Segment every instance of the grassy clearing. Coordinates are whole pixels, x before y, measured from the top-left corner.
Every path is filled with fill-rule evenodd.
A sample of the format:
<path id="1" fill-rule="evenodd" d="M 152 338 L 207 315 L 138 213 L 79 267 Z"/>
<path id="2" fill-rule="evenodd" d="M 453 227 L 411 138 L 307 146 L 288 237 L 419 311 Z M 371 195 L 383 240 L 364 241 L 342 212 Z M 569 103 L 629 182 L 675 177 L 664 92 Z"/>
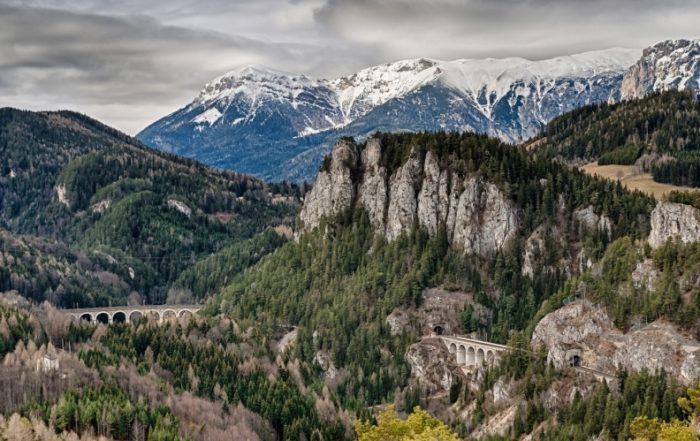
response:
<path id="1" fill-rule="evenodd" d="M 606 179 L 618 180 L 629 189 L 634 190 L 639 190 L 652 196 L 658 200 L 663 199 L 666 195 L 672 191 L 690 191 L 695 192 L 700 190 L 700 189 L 655 182 L 650 174 L 641 172 L 634 165 L 598 165 L 597 162 L 592 162 L 581 167 L 586 174 L 599 176 Z"/>

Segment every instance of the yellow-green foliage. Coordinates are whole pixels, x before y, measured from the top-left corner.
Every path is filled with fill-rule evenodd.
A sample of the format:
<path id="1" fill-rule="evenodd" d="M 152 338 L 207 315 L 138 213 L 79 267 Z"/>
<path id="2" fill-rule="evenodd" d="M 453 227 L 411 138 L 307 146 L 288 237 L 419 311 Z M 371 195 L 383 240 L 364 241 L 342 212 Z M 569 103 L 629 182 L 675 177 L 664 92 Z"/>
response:
<path id="1" fill-rule="evenodd" d="M 633 441 L 697 441 L 699 438 L 693 429 L 685 423 L 675 420 L 668 422 L 661 422 L 656 418 L 650 419 L 646 417 L 636 417 L 631 424 L 631 430 L 633 437 Z"/>
<path id="2" fill-rule="evenodd" d="M 676 419 L 669 422 L 662 421 L 658 418 L 650 418 L 643 416 L 636 417 L 631 423 L 630 430 L 634 441 L 695 441 L 699 440 L 696 429 L 700 420 L 700 383 L 698 388 L 689 388 L 687 391 L 687 397 L 682 397 L 678 399 L 678 405 L 688 416 L 688 421 L 680 421 Z"/>
<path id="3" fill-rule="evenodd" d="M 457 441 L 458 437 L 441 421 L 433 417 L 418 406 L 414 408 L 413 413 L 404 420 L 400 419 L 396 413 L 392 404 L 377 417 L 378 423 L 377 425 L 359 421 L 355 423 L 355 428 L 359 441 Z"/>

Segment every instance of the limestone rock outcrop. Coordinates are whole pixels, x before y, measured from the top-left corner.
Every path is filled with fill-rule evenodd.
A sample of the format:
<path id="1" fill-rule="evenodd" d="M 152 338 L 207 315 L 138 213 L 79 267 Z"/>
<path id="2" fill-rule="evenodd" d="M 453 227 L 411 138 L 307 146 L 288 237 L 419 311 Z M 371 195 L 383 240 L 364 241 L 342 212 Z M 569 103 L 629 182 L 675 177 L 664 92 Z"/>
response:
<path id="1" fill-rule="evenodd" d="M 700 86 L 700 40 L 688 40 L 683 39 L 664 41 L 643 50 L 642 56 L 624 75 L 620 88 L 620 99 L 630 99 L 641 98 L 652 92 L 672 90 L 698 90 Z"/>
<path id="2" fill-rule="evenodd" d="M 442 341 L 437 338 L 424 338 L 423 340 L 410 346 L 405 354 L 405 358 L 411 369 L 411 375 L 422 387 L 429 395 L 441 390 L 448 390 L 457 376 L 464 376 L 461 372 L 461 368 L 456 365 L 454 361 L 454 356 L 451 355 Z"/>
<path id="3" fill-rule="evenodd" d="M 330 379 L 334 379 L 338 374 L 338 370 L 334 364 L 332 359 L 330 355 L 325 351 L 318 351 L 314 356 L 313 363 L 320 367 L 324 374 L 325 378 Z"/>
<path id="4" fill-rule="evenodd" d="M 533 277 L 535 270 L 535 266 L 539 258 L 545 247 L 544 238 L 543 240 L 544 230 L 543 225 L 534 230 L 528 238 L 525 244 L 525 248 L 523 256 L 522 274 L 526 276 Z"/>
<path id="5" fill-rule="evenodd" d="M 655 268 L 653 259 L 647 258 L 637 263 L 637 264 L 631 275 L 633 286 L 637 289 L 643 289 L 650 293 L 653 290 L 658 280 L 660 275 L 659 271 Z"/>
<path id="6" fill-rule="evenodd" d="M 477 178 L 470 178 L 465 181 L 464 189 L 457 203 L 454 230 L 452 234 L 452 243 L 468 253 L 472 252 L 481 255 L 485 255 L 492 251 L 501 249 L 517 230 L 517 220 L 516 213 L 510 202 L 506 200 L 498 188 L 491 183 L 485 182 Z"/>
<path id="7" fill-rule="evenodd" d="M 532 341 L 533 347 L 545 346 L 548 350 L 548 362 L 552 362 L 557 368 L 562 368 L 568 365 L 567 354 L 572 350 L 578 350 L 585 366 L 605 372 L 614 372 L 614 367 L 605 356 L 611 357 L 617 348 L 617 344 L 623 340 L 623 333 L 616 329 L 613 322 L 602 308 L 595 307 L 586 302 L 577 302 L 565 306 L 545 316 L 538 324 L 533 332 Z"/>
<path id="8" fill-rule="evenodd" d="M 394 336 L 401 334 L 409 323 L 410 318 L 408 313 L 405 311 L 397 308 L 388 315 L 385 320 L 386 323 L 389 328 L 391 335 Z"/>
<path id="9" fill-rule="evenodd" d="M 652 372 L 664 369 L 671 375 L 687 385 L 696 382 L 700 375 L 700 343 L 682 335 L 669 323 L 662 321 L 656 321 L 640 329 L 631 332 L 626 335 L 625 344 L 616 351 L 613 357 L 613 364 L 622 365 L 633 371 L 639 371 L 645 368 Z"/>
<path id="10" fill-rule="evenodd" d="M 656 206 L 651 215 L 651 230 L 648 241 L 652 248 L 657 248 L 664 244 L 668 239 L 673 238 L 679 239 L 683 243 L 695 242 L 700 240 L 700 223 L 698 210 L 691 206 L 678 203 L 664 202 L 659 202 Z"/>
<path id="11" fill-rule="evenodd" d="M 513 404 L 515 400 L 515 384 L 514 380 L 510 379 L 506 379 L 505 377 L 500 377 L 494 384 L 492 390 L 493 398 L 493 402 L 495 406 L 501 406 Z"/>
<path id="12" fill-rule="evenodd" d="M 300 218 L 305 227 L 313 227 L 318 225 L 323 217 L 340 213 L 350 207 L 355 195 L 355 186 L 351 173 L 351 166 L 357 162 L 357 153 L 356 148 L 352 143 L 341 140 L 334 149 L 331 155 L 329 170 L 320 172 L 314 186 L 307 196 L 300 214 Z"/>
<path id="13" fill-rule="evenodd" d="M 300 217 L 303 231 L 307 231 L 319 225 L 323 217 L 330 218 L 356 205 L 364 208 L 374 229 L 391 241 L 415 227 L 420 226 L 433 233 L 444 227 L 450 242 L 455 248 L 470 254 L 487 255 L 502 248 L 516 233 L 519 220 L 518 213 L 512 202 L 505 196 L 497 186 L 476 176 L 459 176 L 449 170 L 441 169 L 437 157 L 430 151 L 421 156 L 413 150 L 403 164 L 390 174 L 382 164 L 382 146 L 377 138 L 370 138 L 361 152 L 350 142 L 343 140 L 338 143 L 332 153 L 329 166 L 320 172 L 312 190 L 307 195 Z"/>
<path id="14" fill-rule="evenodd" d="M 385 219 L 387 204 L 388 193 L 387 184 L 387 173 L 385 168 L 380 165 L 381 151 L 381 147 L 379 141 L 375 139 L 370 139 L 367 144 L 361 155 L 361 165 L 364 171 L 363 178 L 359 185 L 358 192 L 358 197 L 360 204 L 364 207 L 368 214 L 372 226 L 377 230 L 384 231 L 385 227 Z M 319 185 L 317 180 L 314 186 Z"/>
<path id="15" fill-rule="evenodd" d="M 610 237 L 612 233 L 612 222 L 606 215 L 599 215 L 594 211 L 594 207 L 590 206 L 582 209 L 578 209 L 573 212 L 574 218 L 589 229 L 596 229 L 606 233 Z"/>
<path id="16" fill-rule="evenodd" d="M 417 217 L 417 201 L 415 187 L 420 184 L 421 176 L 421 164 L 418 158 L 412 154 L 406 163 L 390 178 L 389 195 L 390 195 L 386 221 L 386 237 L 390 240 L 394 240 L 404 232 L 409 230 L 413 227 Z"/>
<path id="17" fill-rule="evenodd" d="M 613 376 L 619 366 L 632 371 L 639 371 L 646 369 L 652 372 L 662 369 L 688 386 L 700 378 L 700 343 L 682 334 L 671 324 L 660 320 L 625 333 L 617 329 L 605 311 L 587 302 L 579 301 L 565 306 L 545 316 L 538 324 L 533 332 L 532 343 L 534 348 L 545 346 L 548 350 L 548 359 L 558 368 L 569 366 L 571 354 L 578 354 L 582 366 Z"/>

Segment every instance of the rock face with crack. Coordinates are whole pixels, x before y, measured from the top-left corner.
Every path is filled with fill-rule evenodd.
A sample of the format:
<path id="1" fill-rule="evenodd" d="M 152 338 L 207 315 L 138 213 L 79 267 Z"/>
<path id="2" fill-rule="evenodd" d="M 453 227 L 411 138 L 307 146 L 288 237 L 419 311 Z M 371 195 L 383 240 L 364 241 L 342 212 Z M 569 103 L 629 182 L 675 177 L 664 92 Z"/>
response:
<path id="1" fill-rule="evenodd" d="M 332 152 L 329 169 L 319 173 L 316 184 L 306 198 L 305 203 L 300 214 L 300 218 L 306 228 L 316 227 L 320 222 L 322 217 L 340 213 L 349 208 L 355 195 L 355 185 L 351 173 L 351 167 L 357 162 L 357 151 L 354 145 L 346 141 L 340 141 Z"/>

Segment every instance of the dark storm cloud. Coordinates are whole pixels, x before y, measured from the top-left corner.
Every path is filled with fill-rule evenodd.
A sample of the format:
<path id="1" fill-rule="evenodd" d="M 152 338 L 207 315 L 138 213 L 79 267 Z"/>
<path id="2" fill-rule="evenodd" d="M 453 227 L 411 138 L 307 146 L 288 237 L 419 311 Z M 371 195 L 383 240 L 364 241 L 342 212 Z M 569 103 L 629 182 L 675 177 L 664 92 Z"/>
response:
<path id="1" fill-rule="evenodd" d="M 518 56 L 539 58 L 618 46 L 640 48 L 668 38 L 697 38 L 700 19 L 700 1 L 692 0 L 357 0 L 0 0 L 0 104 L 28 108 L 71 108 L 91 114 L 131 133 L 189 101 L 207 81 L 229 70 L 255 62 L 279 69 L 318 76 L 337 76 L 373 64 L 411 57 L 454 58 Z"/>

